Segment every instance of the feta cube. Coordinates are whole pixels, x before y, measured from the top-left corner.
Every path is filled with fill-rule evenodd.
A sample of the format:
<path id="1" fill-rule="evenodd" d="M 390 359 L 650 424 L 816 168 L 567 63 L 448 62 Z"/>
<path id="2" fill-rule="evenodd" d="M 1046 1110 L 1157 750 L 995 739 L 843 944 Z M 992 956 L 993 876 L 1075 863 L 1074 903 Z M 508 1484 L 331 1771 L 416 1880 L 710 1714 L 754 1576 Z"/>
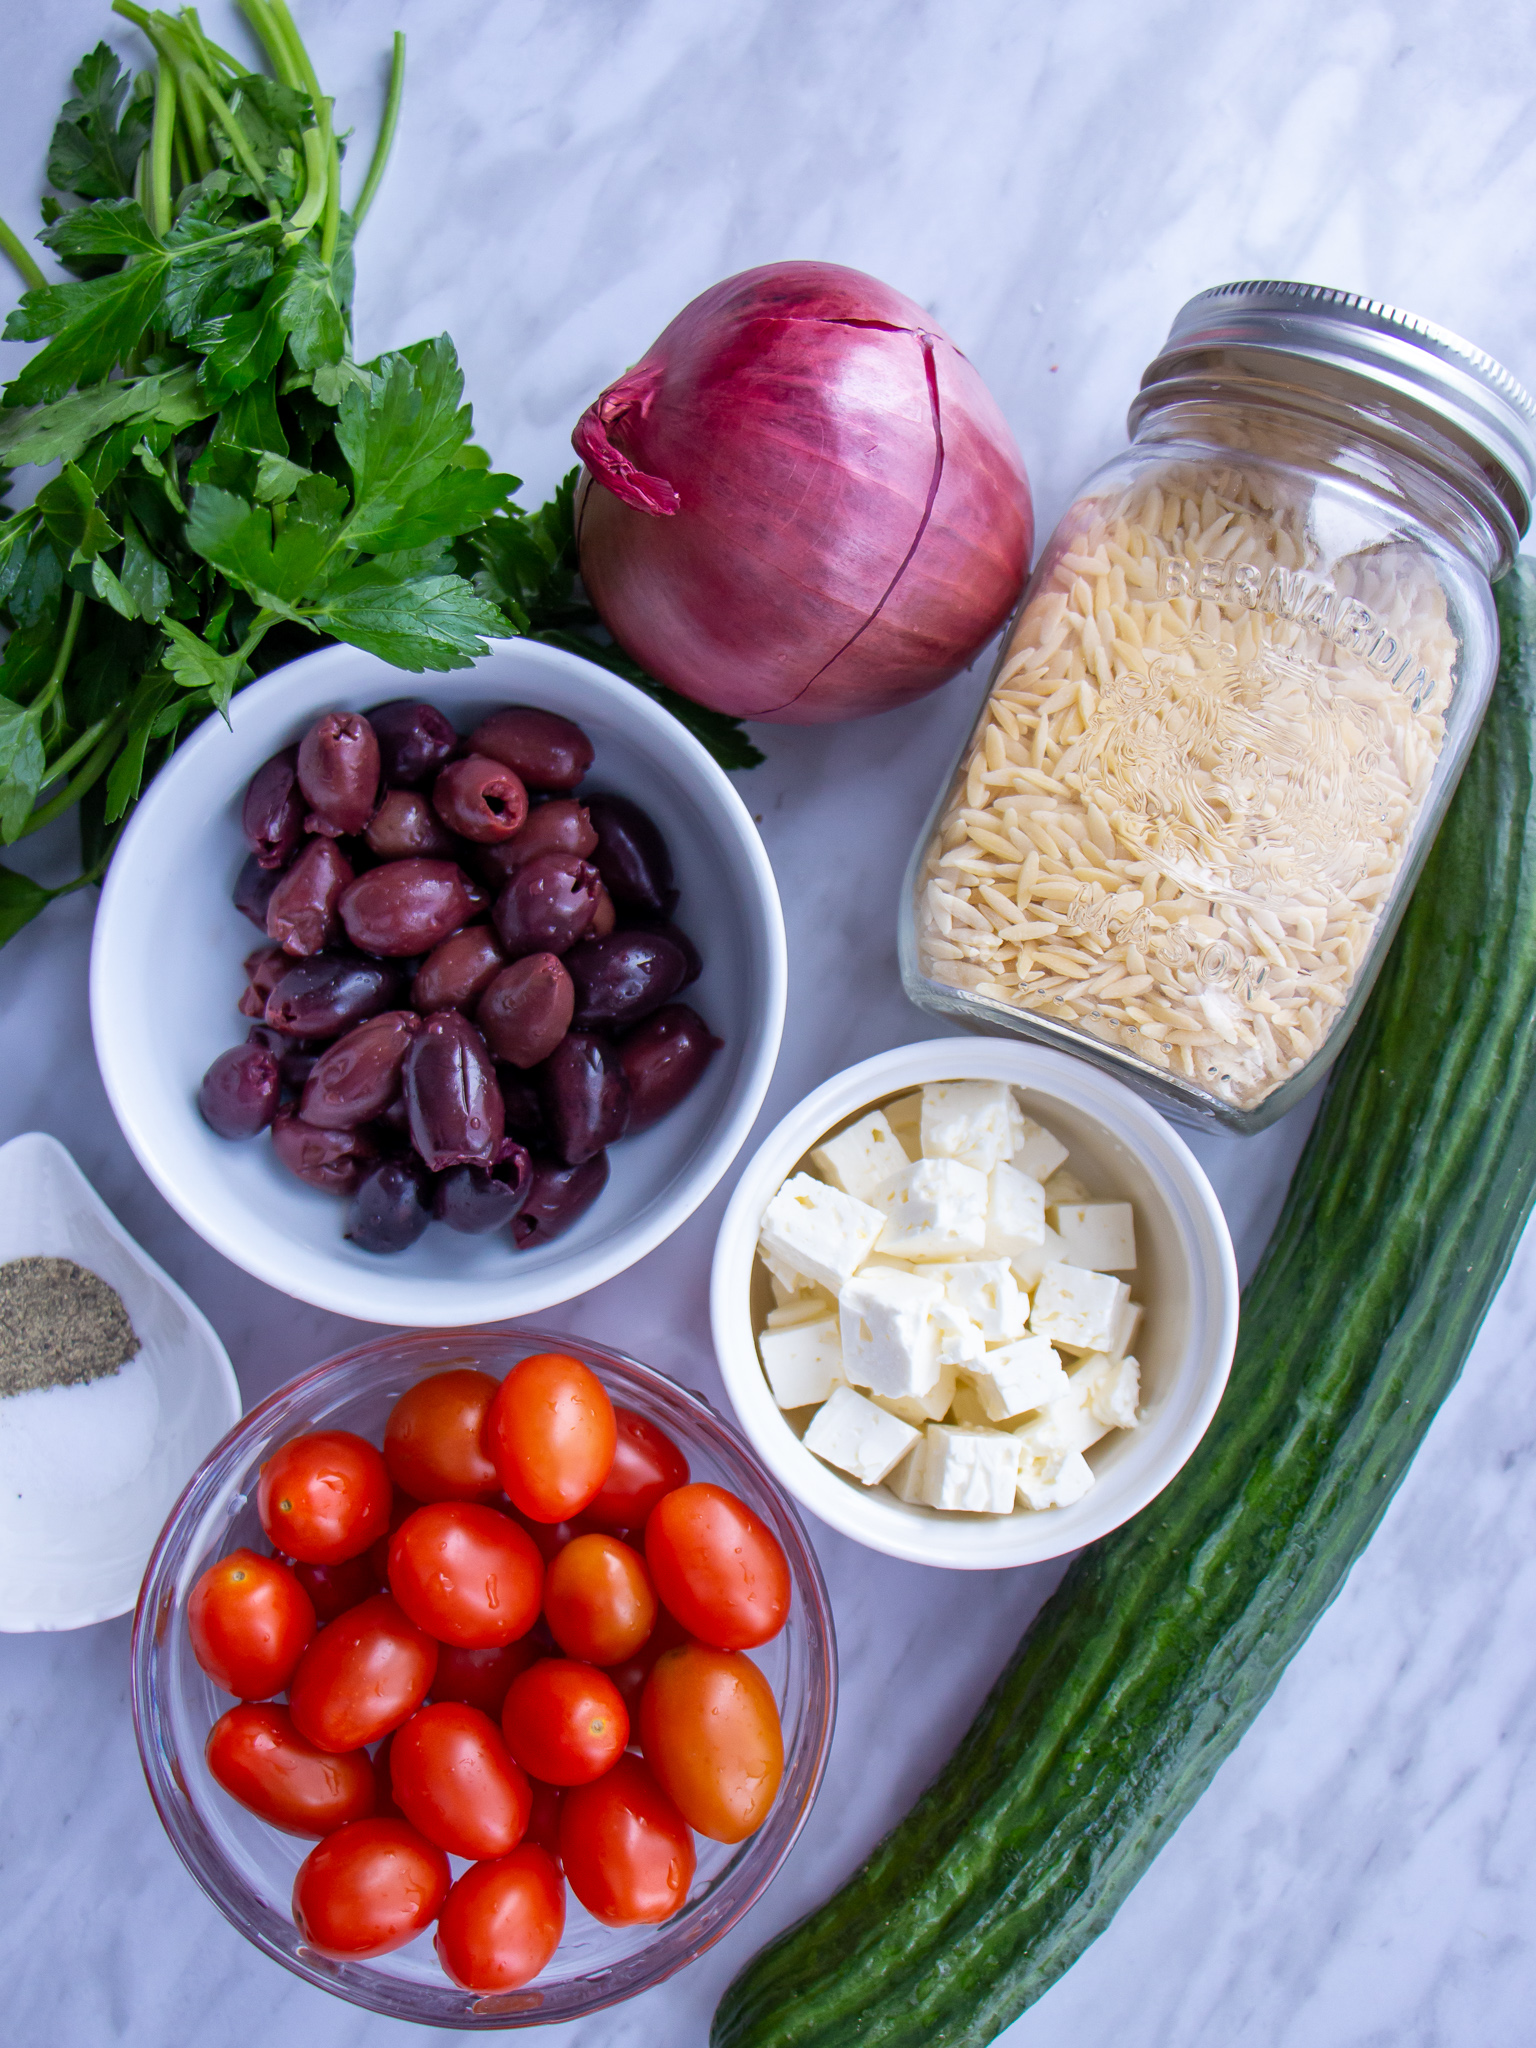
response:
<path id="1" fill-rule="evenodd" d="M 813 1150 L 811 1160 L 831 1184 L 860 1200 L 872 1201 L 879 1188 L 896 1173 L 909 1165 L 909 1158 L 882 1111 L 876 1110 Z"/>
<path id="2" fill-rule="evenodd" d="M 776 1306 L 783 1306 L 801 1296 L 810 1294 L 818 1285 L 808 1277 L 796 1271 L 789 1265 L 765 1251 L 760 1242 L 757 1256 L 769 1274 Z"/>
<path id="3" fill-rule="evenodd" d="M 884 1111 L 887 1121 L 912 1163 L 921 1157 L 920 1132 L 921 1092 L 914 1092 L 884 1105 Z"/>
<path id="4" fill-rule="evenodd" d="M 1030 1305 L 1021 1293 L 1006 1257 L 958 1262 L 929 1262 L 921 1270 L 942 1284 L 948 1305 L 977 1325 L 987 1343 L 1008 1341 L 1023 1334 Z"/>
<path id="5" fill-rule="evenodd" d="M 1091 1199 L 1090 1192 L 1077 1175 L 1066 1169 L 1058 1169 L 1043 1182 L 1047 1206 L 1062 1203 L 1080 1203 Z"/>
<path id="6" fill-rule="evenodd" d="M 1010 1087 L 1001 1082 L 971 1081 L 925 1083 L 921 1091 L 920 1144 L 926 1158 L 952 1158 L 984 1174 L 1013 1154 L 1022 1136 L 1023 1117 Z"/>
<path id="7" fill-rule="evenodd" d="M 844 1376 L 850 1383 L 889 1396 L 923 1396 L 933 1389 L 939 1377 L 939 1330 L 932 1313 L 944 1296 L 938 1283 L 918 1275 L 877 1268 L 847 1280 L 839 1295 L 839 1314 Z"/>
<path id="8" fill-rule="evenodd" d="M 1018 1428 L 1016 1433 L 1024 1447 L 1024 1460 L 1065 1455 L 1086 1450 L 1106 1434 L 1109 1426 L 1097 1418 L 1091 1407 L 1091 1384 L 1084 1384 L 1079 1373 L 1067 1378 L 1060 1395 L 1043 1408 L 1038 1416 Z"/>
<path id="9" fill-rule="evenodd" d="M 846 1386 L 839 1386 L 816 1412 L 802 1440 L 808 1450 L 869 1486 L 877 1485 L 920 1440 L 919 1432 Z"/>
<path id="10" fill-rule="evenodd" d="M 967 1379 L 978 1395 L 988 1420 L 996 1424 L 1060 1399 L 1068 1393 L 1068 1379 L 1055 1348 L 1042 1336 L 1027 1336 L 1015 1342 L 989 1350 L 981 1363 L 967 1368 Z"/>
<path id="11" fill-rule="evenodd" d="M 1128 1202 L 1074 1203 L 1059 1202 L 1050 1210 L 1050 1221 L 1063 1242 L 1063 1258 L 1071 1264 L 1099 1272 L 1121 1272 L 1134 1270 L 1136 1263 L 1133 1210 Z"/>
<path id="12" fill-rule="evenodd" d="M 1127 1300 L 1121 1305 L 1112 1339 L 1106 1349 L 1106 1354 L 1112 1358 L 1122 1358 L 1129 1352 L 1140 1324 L 1143 1312 L 1141 1306 L 1133 1301 Z"/>
<path id="13" fill-rule="evenodd" d="M 1051 1132 L 1021 1113 L 1023 1136 L 1009 1162 L 1017 1171 L 1043 1183 L 1068 1159 L 1068 1148 Z"/>
<path id="14" fill-rule="evenodd" d="M 923 1487 L 925 1476 L 927 1444 L 925 1435 L 918 1439 L 887 1476 L 884 1482 L 900 1501 L 912 1505 L 923 1505 Z"/>
<path id="15" fill-rule="evenodd" d="M 1139 1364 L 1133 1356 L 1114 1358 L 1101 1354 L 1089 1355 L 1071 1376 L 1074 1383 L 1082 1383 L 1091 1413 L 1107 1428 L 1133 1428 L 1139 1425 Z"/>
<path id="16" fill-rule="evenodd" d="M 779 1189 L 766 1206 L 761 1226 L 760 1251 L 766 1260 L 770 1257 L 836 1293 L 869 1254 L 886 1223 L 883 1212 L 804 1173 L 796 1173 Z"/>
<path id="17" fill-rule="evenodd" d="M 1026 1507 L 1038 1510 L 1071 1505 L 1089 1491 L 1094 1483 L 1094 1472 L 1080 1452 L 1070 1452 L 1063 1455 L 1022 1460 L 1017 1481 L 1017 1497 Z"/>
<path id="18" fill-rule="evenodd" d="M 1046 1225 L 1044 1192 L 1040 1184 L 1003 1162 L 992 1168 L 988 1181 L 988 1197 L 984 1247 L 991 1256 L 1012 1259 L 1044 1245 Z"/>
<path id="19" fill-rule="evenodd" d="M 955 1308 L 946 1296 L 933 1309 L 933 1319 L 938 1329 L 938 1355 L 941 1366 L 966 1367 L 986 1356 L 985 1340 L 979 1325 Z"/>
<path id="20" fill-rule="evenodd" d="M 924 1428 L 929 1421 L 941 1421 L 947 1416 L 957 1395 L 957 1376 L 955 1367 L 941 1360 L 938 1379 L 927 1395 L 896 1397 L 873 1393 L 869 1397 L 889 1412 L 918 1428 Z"/>
<path id="21" fill-rule="evenodd" d="M 879 1251 L 889 1256 L 916 1261 L 956 1259 L 985 1251 L 988 1187 L 985 1175 L 953 1159 L 922 1159 L 896 1175 L 879 1193 L 876 1205 L 887 1218 L 878 1241 Z"/>
<path id="22" fill-rule="evenodd" d="M 1108 1275 L 1098 1274 L 1062 1261 L 1047 1266 L 1035 1290 L 1029 1325 L 1030 1332 L 1077 1351 L 1103 1351 L 1112 1338 L 1121 1306 L 1129 1297 L 1129 1286 Z"/>
<path id="23" fill-rule="evenodd" d="M 1061 1240 L 1047 1222 L 1043 1227 L 1043 1242 L 1038 1246 L 1024 1250 L 1013 1255 L 1009 1261 L 1017 1283 L 1022 1290 L 1034 1291 L 1046 1267 L 1060 1261 L 1063 1256 Z"/>
<path id="24" fill-rule="evenodd" d="M 759 1341 L 762 1362 L 777 1404 L 785 1410 L 825 1402 L 833 1390 L 834 1380 L 841 1375 L 841 1347 L 837 1320 L 831 1316 L 817 1320 L 764 1331 Z"/>
<path id="25" fill-rule="evenodd" d="M 766 1328 L 779 1329 L 836 1315 L 836 1300 L 824 1290 L 818 1287 L 806 1293 L 793 1296 L 788 1302 L 769 1311 L 765 1319 Z"/>
<path id="26" fill-rule="evenodd" d="M 927 1429 L 922 1494 L 925 1505 L 948 1511 L 1007 1513 L 1012 1511 L 1019 1477 L 1020 1447 L 1017 1439 L 1003 1432 L 933 1424 Z"/>
<path id="27" fill-rule="evenodd" d="M 936 1420 L 948 1420 L 958 1426 L 982 1429 L 989 1429 L 995 1426 L 975 1386 L 969 1378 L 958 1379 L 947 1416 L 932 1418 Z"/>

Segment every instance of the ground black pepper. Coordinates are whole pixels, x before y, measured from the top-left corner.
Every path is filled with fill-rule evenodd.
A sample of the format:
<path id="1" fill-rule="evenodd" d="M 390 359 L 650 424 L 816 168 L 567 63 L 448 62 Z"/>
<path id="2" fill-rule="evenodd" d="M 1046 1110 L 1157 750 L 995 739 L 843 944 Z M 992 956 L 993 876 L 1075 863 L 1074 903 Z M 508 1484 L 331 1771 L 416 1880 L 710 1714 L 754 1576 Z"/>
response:
<path id="1" fill-rule="evenodd" d="M 33 1256 L 0 1263 L 0 1397 L 47 1387 L 84 1383 L 115 1371 L 141 1348 L 119 1294 L 94 1273 L 68 1258 Z"/>

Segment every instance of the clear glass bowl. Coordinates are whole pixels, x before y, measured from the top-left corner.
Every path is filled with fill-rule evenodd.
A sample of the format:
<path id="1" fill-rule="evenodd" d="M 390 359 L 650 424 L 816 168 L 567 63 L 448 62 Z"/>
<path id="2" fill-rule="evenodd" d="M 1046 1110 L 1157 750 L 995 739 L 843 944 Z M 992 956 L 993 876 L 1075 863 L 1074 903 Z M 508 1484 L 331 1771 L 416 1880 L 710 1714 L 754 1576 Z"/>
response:
<path id="1" fill-rule="evenodd" d="M 149 1564 L 136 1614 L 132 1651 L 132 1708 L 142 1760 L 157 1812 L 192 1875 L 231 1922 L 266 1954 L 314 1985 L 392 2018 L 465 2031 L 569 2021 L 622 2000 L 665 1980 L 717 1941 L 750 1908 L 771 1881 L 803 1826 L 822 1779 L 834 1722 L 837 1680 L 833 1620 L 821 1570 L 789 1498 L 748 1447 L 705 1401 L 637 1361 L 555 1332 L 411 1332 L 372 1341 L 316 1366 L 249 1413 L 199 1468 L 172 1513 Z M 420 1378 L 455 1365 L 503 1375 L 524 1355 L 552 1348 L 583 1359 L 614 1397 L 666 1430 L 685 1452 L 693 1478 L 716 1481 L 744 1499 L 772 1528 L 787 1551 L 794 1597 L 786 1629 L 753 1655 L 772 1687 L 783 1723 L 786 1767 L 778 1797 L 762 1829 L 735 1847 L 697 1838 L 698 1872 L 685 1909 L 661 1926 L 604 1928 L 568 1894 L 565 1935 L 546 1973 L 518 1991 L 479 1996 L 450 1984 L 436 1960 L 430 1931 L 386 1957 L 366 1962 L 335 1961 L 305 1946 L 288 1910 L 295 1873 L 312 1844 L 278 1832 L 226 1796 L 209 1774 L 202 1754 L 210 1725 L 232 1704 L 197 1667 L 182 1615 L 190 1590 L 209 1562 L 242 1543 L 265 1547 L 254 1504 L 256 1471 L 277 1445 L 304 1431 L 341 1426 L 378 1441 L 392 1403 Z"/>

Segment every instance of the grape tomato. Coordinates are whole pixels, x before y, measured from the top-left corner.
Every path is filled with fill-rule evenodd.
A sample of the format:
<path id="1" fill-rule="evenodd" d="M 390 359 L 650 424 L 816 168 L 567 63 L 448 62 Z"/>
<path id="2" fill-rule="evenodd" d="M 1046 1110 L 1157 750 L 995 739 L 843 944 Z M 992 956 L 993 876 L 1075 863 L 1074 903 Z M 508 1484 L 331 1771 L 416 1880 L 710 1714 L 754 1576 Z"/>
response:
<path id="1" fill-rule="evenodd" d="M 735 1495 L 712 1483 L 692 1483 L 666 1495 L 648 1518 L 645 1533 L 646 1557 L 659 1598 L 690 1635 L 718 1649 L 742 1649 L 760 1646 L 778 1633 L 787 1619 L 791 1598 L 790 1572 L 783 1548 L 762 1519 Z"/>
<path id="2" fill-rule="evenodd" d="M 555 1557 L 547 1572 L 544 1596 L 545 1618 L 556 1642 L 567 1656 L 600 1666 L 617 1665 L 637 1653 L 652 1633 L 657 1613 L 657 1600 L 646 1565 L 638 1552 L 612 1535 L 594 1532 L 575 1536 Z"/>
<path id="3" fill-rule="evenodd" d="M 275 1549 L 287 1556 L 308 1563 L 337 1564 L 363 1553 L 387 1527 L 391 1504 L 390 1479 L 384 1459 L 376 1447 L 352 1432 L 336 1430 L 307 1433 L 278 1448 L 260 1469 L 257 1502 L 261 1525 Z"/>
<path id="4" fill-rule="evenodd" d="M 777 1793 L 783 1769 L 783 1738 L 776 1702 L 762 1671 L 744 1654 L 689 1643 L 660 1655 L 644 1687 L 639 1714 L 640 1745 L 654 1776 L 694 1830 L 717 1841 L 735 1844 L 755 1832 L 765 1819 Z"/>
<path id="5" fill-rule="evenodd" d="M 306 1943 L 323 1953 L 341 1958 L 367 1959 L 391 1952 L 422 1932 L 436 1918 L 450 1887 L 450 1871 L 446 1855 L 407 1823 L 383 1817 L 355 1821 L 323 1839 L 300 1866 L 293 1889 L 293 1916 Z"/>
<path id="6" fill-rule="evenodd" d="M 560 1807 L 560 1845 L 565 1876 L 574 1893 L 595 1919 L 611 1926 L 662 1922 L 684 1904 L 697 1862 L 689 1826 L 639 1758 L 624 1754 L 603 1777 L 565 1792 Z"/>
<path id="7" fill-rule="evenodd" d="M 198 1579 L 188 1601 L 188 1626 L 194 1654 L 201 1669 L 223 1690 L 245 1700 L 264 1700 L 285 1689 L 316 1628 L 315 1605 L 292 1571 L 282 1562 L 241 1547 L 207 1568 Z"/>
<path id="8" fill-rule="evenodd" d="M 446 1975 L 461 1988 L 483 1993 L 516 1989 L 538 1975 L 555 1951 L 563 1931 L 565 1916 L 564 1886 L 555 1863 L 541 1846 L 526 1844 L 498 1860 L 477 1863 L 453 1884 L 440 1914 L 434 1946 Z"/>
<path id="9" fill-rule="evenodd" d="M 488 1501 L 500 1490 L 497 1471 L 482 1443 L 486 1417 L 500 1383 L 491 1375 L 462 1366 L 432 1374 L 404 1392 L 396 1402 L 385 1425 L 383 1455 L 394 1483 L 419 1504 L 452 1500 Z"/>
<path id="10" fill-rule="evenodd" d="M 665 1494 L 687 1484 L 690 1475 L 687 1460 L 676 1444 L 658 1426 L 629 1408 L 614 1406 L 616 1436 L 614 1452 L 607 1479 L 583 1512 L 595 1527 L 614 1531 L 642 1529 L 651 1511 Z"/>
<path id="11" fill-rule="evenodd" d="M 531 1796 L 527 1775 L 512 1757 L 499 1728 L 480 1709 L 446 1701 L 421 1708 L 393 1734 L 390 1757 L 390 1778 L 395 1801 L 407 1820 L 447 1853 L 474 1860 L 505 1856 L 522 1840 L 530 1814 Z"/>
<path id="12" fill-rule="evenodd" d="M 538 1616 L 543 1588 L 543 1563 L 529 1535 L 508 1516 L 476 1502 L 448 1501 L 420 1507 L 404 1521 L 390 1541 L 388 1570 L 391 1589 L 406 1614 L 440 1641 L 464 1648 L 496 1648 L 526 1635 Z"/>
<path id="13" fill-rule="evenodd" d="M 606 1674 L 587 1664 L 560 1658 L 545 1658 L 514 1679 L 503 1706 L 502 1727 L 511 1754 L 534 1779 L 563 1788 L 585 1784 L 607 1772 L 622 1754 L 629 1739 L 629 1716 L 617 1688 Z"/>
<path id="14" fill-rule="evenodd" d="M 357 1605 L 320 1631 L 300 1659 L 289 1690 L 289 1704 L 296 1729 L 318 1748 L 334 1753 L 354 1749 L 378 1740 L 404 1721 L 425 1697 L 435 1672 L 439 1646 L 413 1623 L 388 1593 L 380 1593 Z"/>
<path id="15" fill-rule="evenodd" d="M 580 1361 L 566 1354 L 542 1353 L 523 1358 L 505 1377 L 489 1413 L 486 1441 L 504 1489 L 515 1508 L 537 1522 L 558 1523 L 582 1511 L 602 1488 L 613 1462 L 616 1434 L 613 1406 L 598 1377 Z"/>
<path id="16" fill-rule="evenodd" d="M 371 1816 L 375 1810 L 376 1792 L 372 1762 L 364 1750 L 334 1755 L 320 1750 L 297 1733 L 287 1708 L 277 1703 L 244 1703 L 228 1710 L 211 1728 L 204 1750 L 209 1772 L 226 1793 L 269 1824 L 288 1834 L 318 1838 L 349 1822 Z"/>

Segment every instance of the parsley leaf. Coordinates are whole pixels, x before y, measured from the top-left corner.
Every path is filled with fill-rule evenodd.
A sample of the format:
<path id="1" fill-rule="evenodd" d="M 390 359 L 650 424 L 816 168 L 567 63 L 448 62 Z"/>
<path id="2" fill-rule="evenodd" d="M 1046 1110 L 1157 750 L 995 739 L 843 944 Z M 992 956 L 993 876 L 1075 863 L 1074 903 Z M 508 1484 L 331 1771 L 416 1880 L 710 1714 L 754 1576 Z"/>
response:
<path id="1" fill-rule="evenodd" d="M 137 199 L 119 198 L 94 202 L 63 214 L 59 220 L 41 231 L 38 238 L 64 260 L 80 257 L 150 255 L 159 253 L 163 244 L 150 228 Z"/>
<path id="2" fill-rule="evenodd" d="M 163 253 L 127 269 L 84 282 L 46 286 L 27 292 L 5 321 L 4 339 L 25 341 L 55 336 L 5 389 L 6 405 L 28 405 L 62 398 L 72 385 L 97 383 L 137 347 L 159 306 L 170 259 Z"/>
<path id="3" fill-rule="evenodd" d="M 149 138 L 153 112 L 147 100 L 129 96 L 130 80 L 113 51 L 103 42 L 82 60 L 72 76 L 76 94 L 65 103 L 47 155 L 47 177 L 55 189 L 85 198 L 109 198 L 131 195 L 136 166 Z"/>
<path id="4" fill-rule="evenodd" d="M 4 944 L 42 911 L 51 899 L 52 893 L 28 877 L 0 866 L 0 945 Z"/>
<path id="5" fill-rule="evenodd" d="M 162 651 L 165 668 L 179 687 L 185 690 L 205 688 L 218 709 L 225 711 L 235 689 L 248 673 L 243 662 L 236 656 L 220 655 L 201 638 L 175 619 L 167 617 L 160 623 L 169 643 Z"/>
<path id="6" fill-rule="evenodd" d="M 462 578 L 450 574 L 419 577 L 401 582 L 369 565 L 337 577 L 312 623 L 339 638 L 405 670 L 466 668 L 489 651 L 486 641 L 509 634 L 506 620 L 497 609 L 480 598 Z"/>
<path id="7" fill-rule="evenodd" d="M 399 509 L 447 466 L 472 429 L 471 409 L 460 404 L 463 380 L 452 341 L 445 335 L 409 350 L 392 353 L 371 366 L 368 390 L 355 386 L 343 395 L 335 436 L 354 478 L 354 511 L 348 523 L 348 542 L 356 547 L 387 531 Z"/>

